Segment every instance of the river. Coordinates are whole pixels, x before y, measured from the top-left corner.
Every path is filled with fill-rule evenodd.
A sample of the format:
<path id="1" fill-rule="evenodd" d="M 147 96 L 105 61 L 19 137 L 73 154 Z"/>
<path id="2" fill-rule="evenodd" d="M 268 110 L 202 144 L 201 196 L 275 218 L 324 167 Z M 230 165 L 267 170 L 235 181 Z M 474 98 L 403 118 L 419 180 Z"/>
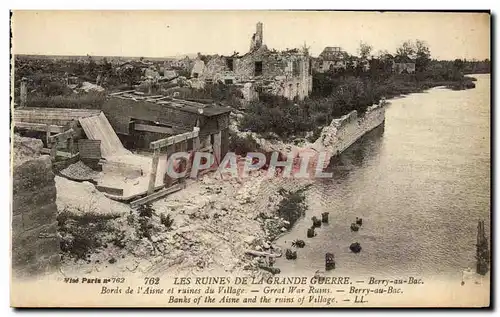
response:
<path id="1" fill-rule="evenodd" d="M 297 222 L 292 230 L 276 242 L 281 248 L 290 248 L 291 240 L 302 239 L 307 243 L 305 248 L 297 249 L 298 257 L 294 262 L 281 257 L 276 264 L 284 275 L 323 270 L 325 252 L 334 252 L 336 260 L 336 269 L 326 274 L 364 276 L 374 275 L 392 277 L 411 275 L 449 279 L 460 279 L 463 270 L 468 267 L 475 269 L 475 247 L 478 219 L 485 219 L 488 236 L 490 219 L 490 75 L 473 75 L 477 80 L 475 89 L 460 91 L 438 88 L 392 100 L 386 111 L 386 123 L 366 135 L 338 157 L 329 168 L 333 173 L 333 178 L 317 180 L 308 193 L 307 201 L 309 206 L 307 216 Z M 326 211 L 330 212 L 328 224 L 316 229 L 317 237 L 306 239 L 306 230 L 312 224 L 311 217 Z M 357 217 L 363 217 L 363 224 L 359 232 L 351 232 L 350 225 Z M 360 242 L 363 251 L 355 255 L 348 247 L 352 242 Z"/>

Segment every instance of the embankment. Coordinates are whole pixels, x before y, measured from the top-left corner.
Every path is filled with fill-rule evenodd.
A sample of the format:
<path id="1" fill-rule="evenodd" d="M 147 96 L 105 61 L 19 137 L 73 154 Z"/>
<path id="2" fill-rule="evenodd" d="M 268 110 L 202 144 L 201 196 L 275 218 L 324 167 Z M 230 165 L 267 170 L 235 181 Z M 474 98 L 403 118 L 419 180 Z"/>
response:
<path id="1" fill-rule="evenodd" d="M 385 109 L 388 103 L 384 101 L 378 105 L 374 105 L 368 108 L 366 112 L 360 117 L 355 110 L 339 118 L 333 119 L 330 124 L 322 129 L 320 136 L 315 142 L 311 143 L 304 140 L 301 142 L 287 143 L 279 139 L 271 140 L 261 137 L 258 133 L 250 132 L 242 132 L 238 130 L 236 122 L 231 125 L 231 130 L 243 140 L 247 140 L 247 144 L 250 144 L 247 139 L 253 139 L 258 149 L 253 149 L 266 153 L 268 157 L 271 152 L 280 152 L 282 157 L 292 154 L 295 157 L 301 156 L 302 153 L 321 152 L 326 152 L 330 157 L 341 153 L 347 149 L 364 135 L 382 124 L 385 119 Z M 328 164 L 329 160 L 327 156 L 324 164 Z"/>
<path id="2" fill-rule="evenodd" d="M 39 154 L 43 145 L 41 140 L 26 138 L 15 136 L 13 141 L 14 145 L 12 217 L 12 225 L 11 229 L 12 237 L 12 271 L 14 277 L 25 277 L 48 272 L 56 268 L 59 263 L 59 240 L 57 234 L 57 222 L 56 189 L 50 156 Z"/>
<path id="3" fill-rule="evenodd" d="M 319 138 L 310 146 L 317 151 L 326 151 L 336 155 L 340 154 L 364 135 L 383 123 L 385 119 L 385 105 L 374 105 L 369 107 L 363 116 L 358 116 L 357 111 L 353 111 L 348 114 L 336 119 L 333 119 L 329 126 L 324 127 Z"/>

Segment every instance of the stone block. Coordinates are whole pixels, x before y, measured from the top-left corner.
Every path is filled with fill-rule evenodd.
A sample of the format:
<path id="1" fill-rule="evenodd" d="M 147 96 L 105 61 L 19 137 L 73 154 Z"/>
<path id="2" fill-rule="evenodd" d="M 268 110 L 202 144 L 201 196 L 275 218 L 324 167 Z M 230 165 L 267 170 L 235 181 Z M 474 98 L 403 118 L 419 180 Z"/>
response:
<path id="1" fill-rule="evenodd" d="M 36 191 L 31 190 L 27 189 L 28 190 L 18 192 L 13 196 L 12 205 L 14 214 L 17 214 L 25 212 L 30 212 L 36 207 L 55 203 L 57 194 L 55 184 L 51 186 L 45 186 L 40 188 Z"/>
<path id="2" fill-rule="evenodd" d="M 45 225 L 53 223 L 56 221 L 57 213 L 57 207 L 55 203 L 46 204 L 41 206 L 35 206 L 30 210 L 26 210 L 23 214 L 23 222 L 24 230 L 28 230 L 39 227 Z"/>
<path id="3" fill-rule="evenodd" d="M 28 191 L 35 191 L 46 186 L 55 186 L 54 175 L 52 168 L 51 161 L 49 156 L 42 156 L 37 159 L 28 161 L 18 166 L 14 167 L 13 176 L 13 192 L 14 198 L 19 192 Z"/>

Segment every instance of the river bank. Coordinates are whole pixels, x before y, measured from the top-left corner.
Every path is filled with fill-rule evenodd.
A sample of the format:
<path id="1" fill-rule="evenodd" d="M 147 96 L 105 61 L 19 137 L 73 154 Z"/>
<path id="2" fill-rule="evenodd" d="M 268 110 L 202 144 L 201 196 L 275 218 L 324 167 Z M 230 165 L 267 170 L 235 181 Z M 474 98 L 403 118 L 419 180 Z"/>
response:
<path id="1" fill-rule="evenodd" d="M 123 272 L 136 271 L 145 274 L 168 272 L 174 271 L 178 274 L 193 274 L 193 270 L 203 271 L 208 268 L 230 272 L 240 270 L 247 274 L 260 274 L 258 267 L 269 264 L 264 254 L 283 255 L 283 250 L 275 248 L 274 241 L 291 229 L 299 216 L 293 215 L 303 202 L 296 201 L 286 206 L 286 201 L 298 191 L 313 183 L 312 179 L 292 180 L 268 174 L 266 170 L 251 172 L 250 177 L 238 178 L 216 172 L 205 175 L 198 181 L 190 180 L 184 189 L 152 204 L 150 214 L 142 216 L 140 211 L 132 210 L 126 205 L 115 202 L 108 204 L 102 202 L 108 199 L 89 185 L 72 182 L 62 177 L 56 177 L 58 196 L 58 209 L 66 213 L 64 219 L 60 221 L 60 228 L 64 228 L 63 238 L 70 253 L 63 258 L 65 272 L 78 271 L 105 272 L 110 270 Z M 383 123 L 386 104 L 373 106 L 360 118 L 355 111 L 333 121 L 323 131 L 317 142 L 297 145 L 267 142 L 253 134 L 249 135 L 261 140 L 260 149 L 267 153 L 278 151 L 285 155 L 291 154 L 297 156 L 305 152 L 328 152 L 324 168 L 329 163 L 331 155 L 338 155 L 364 134 Z M 80 230 L 79 215 L 89 211 L 95 219 L 86 221 L 98 225 L 87 227 L 90 231 Z M 85 198 L 74 199 L 74 192 L 84 193 Z M 245 137 L 250 133 L 236 131 Z M 85 204 L 88 199 L 88 203 L 83 212 L 81 204 Z M 162 219 L 169 219 L 168 227 Z M 76 245 L 76 254 L 70 254 Z M 102 212 L 103 206 L 111 206 Z M 248 256 L 248 250 L 256 254 Z M 91 235 L 90 241 L 84 239 Z"/>
<path id="2" fill-rule="evenodd" d="M 330 211 L 330 226 L 339 226 L 338 211 L 318 208 L 318 189 L 306 194 L 306 205 L 310 207 L 305 217 L 294 227 L 278 216 L 277 211 L 284 196 L 279 193 L 283 190 L 295 191 L 314 183 L 311 179 L 287 179 L 271 177 L 262 169 L 253 173 L 246 179 L 226 177 L 218 173 L 207 174 L 200 181 L 189 181 L 185 189 L 156 202 L 152 206 L 154 213 L 145 220 L 135 211 L 129 209 L 118 217 L 107 219 L 109 232 L 99 235 L 99 245 L 84 258 L 75 261 L 72 257 L 64 258 L 62 269 L 66 275 L 76 274 L 83 271 L 95 274 L 115 274 L 120 271 L 129 274 L 166 274 L 180 276 L 206 274 L 210 272 L 220 272 L 253 276 L 268 273 L 258 268 L 266 258 L 245 255 L 248 250 L 280 254 L 287 248 L 291 247 L 291 241 L 295 239 L 306 240 L 308 249 L 310 243 L 305 237 L 305 225 L 310 226 L 311 215 L 320 216 L 321 212 Z M 245 137 L 249 135 L 259 143 L 261 150 L 299 153 L 307 149 L 314 151 L 322 149 L 335 153 L 344 151 L 370 130 L 377 135 L 376 127 L 384 123 L 386 106 L 374 106 L 359 119 L 355 112 L 331 121 L 331 125 L 324 128 L 321 137 L 315 142 L 292 144 L 266 140 L 250 132 L 238 132 Z M 289 265 L 295 266 L 282 256 L 275 267 L 285 267 L 284 273 L 290 270 Z M 65 188 L 71 188 L 58 180 L 58 196 L 64 197 Z M 168 227 L 162 223 L 162 219 L 167 216 L 174 222 Z M 299 260 L 306 255 L 299 251 Z M 365 211 L 360 216 L 366 217 Z"/>

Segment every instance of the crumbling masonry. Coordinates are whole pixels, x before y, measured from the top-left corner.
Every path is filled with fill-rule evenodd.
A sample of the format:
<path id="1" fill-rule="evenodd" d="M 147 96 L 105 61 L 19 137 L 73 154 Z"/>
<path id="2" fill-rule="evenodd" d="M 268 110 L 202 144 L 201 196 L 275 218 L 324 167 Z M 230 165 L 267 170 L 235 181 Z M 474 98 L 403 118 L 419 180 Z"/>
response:
<path id="1" fill-rule="evenodd" d="M 200 86 L 207 82 L 221 82 L 227 84 L 236 84 L 241 85 L 243 93 L 247 98 L 256 99 L 256 94 L 252 93 L 252 89 L 261 92 L 282 96 L 291 100 L 297 99 L 302 100 L 309 95 L 312 90 L 312 70 L 311 59 L 306 48 L 283 51 L 269 50 L 263 42 L 263 25 L 259 22 L 256 27 L 256 31 L 251 40 L 250 51 L 242 56 L 237 55 L 229 56 L 213 56 L 205 63 L 199 54 L 192 70 L 191 77 L 197 80 Z"/>

